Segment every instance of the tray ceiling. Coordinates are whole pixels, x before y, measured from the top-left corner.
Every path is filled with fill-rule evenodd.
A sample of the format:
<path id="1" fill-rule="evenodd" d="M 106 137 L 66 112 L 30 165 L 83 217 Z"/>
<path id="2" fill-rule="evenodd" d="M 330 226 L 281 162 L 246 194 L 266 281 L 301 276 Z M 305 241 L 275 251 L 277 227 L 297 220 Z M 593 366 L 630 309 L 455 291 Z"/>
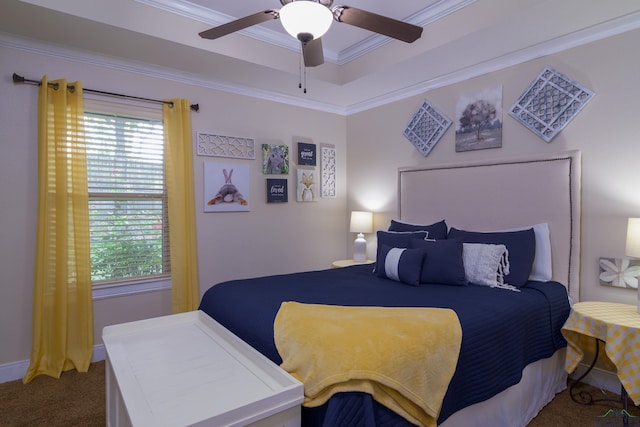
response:
<path id="1" fill-rule="evenodd" d="M 197 33 L 211 27 L 267 9 L 279 9 L 280 0 L 105 0 L 4 0 L 0 20 L 0 43 L 24 47 L 24 38 L 51 46 L 50 53 L 73 50 L 76 59 L 92 57 L 91 61 L 144 73 L 237 93 L 343 114 L 356 112 L 567 48 L 640 27 L 640 2 L 633 0 L 606 2 L 591 0 L 542 1 L 538 0 L 439 0 L 417 1 L 345 0 L 333 4 L 353 6 L 425 27 L 421 39 L 408 44 L 335 21 L 323 39 L 325 65 L 306 69 L 307 94 L 299 89 L 300 67 L 299 42 L 286 34 L 277 19 L 215 40 L 202 40 Z"/>

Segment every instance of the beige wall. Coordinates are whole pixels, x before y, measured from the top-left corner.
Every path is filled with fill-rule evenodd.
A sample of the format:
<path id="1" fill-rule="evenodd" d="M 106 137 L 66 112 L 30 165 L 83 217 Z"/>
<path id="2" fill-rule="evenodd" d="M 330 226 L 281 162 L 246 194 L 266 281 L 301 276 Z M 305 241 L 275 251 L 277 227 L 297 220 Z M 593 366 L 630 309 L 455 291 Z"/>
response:
<path id="1" fill-rule="evenodd" d="M 402 101 L 350 116 L 347 129 L 348 151 L 349 208 L 366 204 L 377 211 L 375 228 L 384 228 L 397 213 L 396 173 L 397 167 L 461 162 L 482 159 L 505 158 L 540 153 L 550 153 L 577 149 L 582 151 L 582 211 L 581 300 L 605 300 L 636 304 L 636 291 L 600 286 L 598 279 L 598 257 L 624 257 L 626 219 L 630 216 L 640 216 L 640 178 L 638 163 L 640 156 L 640 105 L 640 57 L 630 53 L 636 51 L 640 32 L 636 30 L 624 34 L 528 62 Z M 403 136 L 402 132 L 413 114 L 425 98 L 453 120 L 458 96 L 502 84 L 503 92 L 503 148 L 456 153 L 454 141 L 455 122 L 427 157 L 423 157 Z M 596 95 L 582 111 L 551 143 L 547 143 L 509 116 L 507 111 L 545 66 L 550 66 L 594 91 Z M 369 244 L 369 254 L 373 257 L 374 247 Z"/>
<path id="2" fill-rule="evenodd" d="M 636 54 L 640 31 L 631 32 L 526 63 L 368 111 L 344 117 L 216 91 L 21 50 L 0 47 L 0 343 L 0 367 L 28 359 L 30 350 L 31 309 L 37 192 L 35 115 L 37 99 L 36 87 L 13 84 L 10 79 L 13 71 L 34 79 L 46 74 L 53 78 L 81 79 L 87 88 L 116 91 L 154 98 L 183 97 L 200 104 L 202 112 L 192 114 L 194 134 L 197 130 L 257 138 L 256 142 L 292 144 L 299 140 L 337 145 L 339 197 L 306 204 L 295 202 L 294 177 L 289 175 L 289 204 L 267 205 L 264 200 L 265 177 L 261 172 L 259 160 L 243 161 L 251 165 L 251 213 L 203 213 L 203 162 L 224 160 L 194 156 L 200 292 L 223 280 L 328 267 L 332 260 L 349 257 L 354 237 L 347 230 L 347 212 L 352 209 L 370 209 L 376 211 L 376 228 L 384 228 L 396 214 L 396 173 L 397 167 L 505 157 L 579 149 L 583 155 L 582 299 L 636 303 L 635 291 L 598 286 L 598 258 L 623 256 L 626 217 L 640 215 L 638 161 L 640 157 L 639 96 L 640 60 Z M 402 135 L 403 128 L 425 97 L 453 119 L 456 99 L 460 95 L 498 84 L 503 85 L 503 148 L 455 154 L 452 127 L 428 156 L 424 158 Z M 595 91 L 596 97 L 549 145 L 507 115 L 506 111 L 546 64 L 552 66 Z M 96 344 L 100 342 L 100 332 L 105 325 L 166 314 L 170 311 L 170 296 L 167 291 L 97 301 L 95 307 Z"/>
<path id="3" fill-rule="evenodd" d="M 200 287 L 201 292 L 218 282 L 230 279 L 331 267 L 331 261 L 348 256 L 344 237 L 347 233 L 346 196 L 346 117 L 216 91 L 61 59 L 56 57 L 0 47 L 0 276 L 0 366 L 28 359 L 31 347 L 31 311 L 37 199 L 37 139 L 36 124 L 37 90 L 36 86 L 14 85 L 10 79 L 14 72 L 36 80 L 46 73 L 51 79 L 64 77 L 71 81 L 80 79 L 85 87 L 158 99 L 183 96 L 200 105 L 200 112 L 192 114 L 192 132 L 200 131 L 255 138 L 255 143 L 289 144 L 292 170 L 289 176 L 289 202 L 285 204 L 266 204 L 266 176 L 261 173 L 261 159 L 241 160 L 194 156 L 194 170 Z M 324 198 L 312 203 L 296 203 L 295 146 L 297 141 L 336 145 L 337 152 L 338 198 Z M 251 212 L 203 213 L 203 162 L 234 162 L 250 165 Z M 95 301 L 95 343 L 100 344 L 103 326 L 171 313 L 170 291 L 163 291 Z"/>

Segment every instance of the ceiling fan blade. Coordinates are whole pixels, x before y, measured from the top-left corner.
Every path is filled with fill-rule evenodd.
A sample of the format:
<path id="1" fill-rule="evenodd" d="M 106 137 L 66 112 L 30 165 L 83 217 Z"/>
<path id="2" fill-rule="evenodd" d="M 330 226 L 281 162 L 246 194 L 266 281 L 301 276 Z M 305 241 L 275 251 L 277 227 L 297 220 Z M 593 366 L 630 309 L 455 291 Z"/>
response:
<path id="1" fill-rule="evenodd" d="M 276 10 L 265 10 L 252 15 L 247 16 L 221 25 L 199 33 L 200 37 L 207 39 L 215 39 L 249 27 L 260 23 L 279 18 L 279 12 Z"/>
<path id="2" fill-rule="evenodd" d="M 322 44 L 321 38 L 318 38 L 306 43 L 302 41 L 302 51 L 303 55 L 304 63 L 306 67 L 313 67 L 321 65 L 324 63 L 323 49 Z"/>
<path id="3" fill-rule="evenodd" d="M 413 42 L 421 37 L 423 28 L 415 25 L 363 10 L 347 6 L 338 6 L 333 9 L 335 18 L 338 22 L 342 22 L 409 43 Z"/>

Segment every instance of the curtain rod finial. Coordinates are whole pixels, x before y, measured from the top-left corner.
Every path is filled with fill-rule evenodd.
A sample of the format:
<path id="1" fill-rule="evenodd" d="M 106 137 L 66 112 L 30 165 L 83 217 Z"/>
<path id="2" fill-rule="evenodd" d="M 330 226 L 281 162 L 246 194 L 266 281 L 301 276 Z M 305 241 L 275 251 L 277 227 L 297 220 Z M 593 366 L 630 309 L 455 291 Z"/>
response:
<path id="1" fill-rule="evenodd" d="M 13 74 L 12 78 L 14 83 L 23 83 L 25 82 L 25 78 L 24 77 L 17 74 L 18 73 L 13 73 Z"/>
<path id="2" fill-rule="evenodd" d="M 193 104 L 190 106 L 191 110 L 192 110 L 196 112 L 199 112 L 199 104 Z"/>

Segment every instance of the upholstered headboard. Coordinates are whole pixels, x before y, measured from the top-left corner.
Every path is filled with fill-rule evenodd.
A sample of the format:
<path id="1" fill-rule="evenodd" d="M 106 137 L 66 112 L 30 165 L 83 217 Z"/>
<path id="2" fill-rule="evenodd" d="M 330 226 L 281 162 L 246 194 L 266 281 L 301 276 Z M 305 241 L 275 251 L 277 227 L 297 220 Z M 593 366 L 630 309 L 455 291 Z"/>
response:
<path id="1" fill-rule="evenodd" d="M 552 257 L 553 279 L 566 285 L 573 301 L 579 301 L 581 178 L 581 156 L 579 150 L 556 154 L 516 159 L 405 168 L 398 170 L 398 215 L 404 221 L 418 223 L 431 223 L 444 219 L 450 227 L 478 231 L 491 231 L 544 223 L 549 223 Z"/>

